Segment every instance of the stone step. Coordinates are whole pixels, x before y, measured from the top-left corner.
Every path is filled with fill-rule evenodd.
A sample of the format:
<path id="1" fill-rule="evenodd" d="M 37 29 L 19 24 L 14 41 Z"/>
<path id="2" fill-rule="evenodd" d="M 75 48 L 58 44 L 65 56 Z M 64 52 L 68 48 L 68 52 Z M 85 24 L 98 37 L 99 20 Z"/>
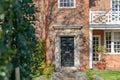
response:
<path id="1" fill-rule="evenodd" d="M 65 78 L 62 80 L 75 80 L 75 78 Z"/>
<path id="2" fill-rule="evenodd" d="M 51 80 L 89 80 L 87 76 L 86 77 L 86 73 L 82 72 L 78 71 L 80 70 L 66 68 L 63 68 L 57 72 L 55 72 L 52 76 Z"/>

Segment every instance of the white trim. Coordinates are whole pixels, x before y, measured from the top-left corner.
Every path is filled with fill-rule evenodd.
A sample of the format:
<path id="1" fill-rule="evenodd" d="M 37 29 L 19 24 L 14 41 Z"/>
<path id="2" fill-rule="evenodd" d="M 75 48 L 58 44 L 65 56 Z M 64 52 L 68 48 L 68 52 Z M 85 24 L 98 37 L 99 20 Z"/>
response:
<path id="1" fill-rule="evenodd" d="M 91 15 L 90 13 L 90 21 L 89 19 L 90 23 L 91 24 L 120 24 L 120 18 L 119 20 L 120 15 L 119 17 L 120 13 L 120 11 L 112 11 L 112 8 L 109 8 L 111 9 L 107 12 L 108 11 L 90 11 Z M 111 0 L 111 2 L 112 2 L 112 1 Z M 105 17 L 106 17 L 106 18 L 105 19 Z M 103 19 L 102 20 L 102 18 L 103 18 Z"/>
<path id="2" fill-rule="evenodd" d="M 58 8 L 62 9 L 65 8 L 76 8 L 76 0 L 74 0 L 73 6 L 67 7 L 60 7 L 60 0 L 58 0 Z"/>
<path id="3" fill-rule="evenodd" d="M 110 0 L 110 8 L 112 12 L 112 0 Z"/>
<path id="4" fill-rule="evenodd" d="M 101 36 L 99 35 L 93 35 L 93 37 L 98 37 L 99 38 L 99 42 L 98 45 L 101 46 Z M 101 57 L 100 53 L 98 59 L 99 57 L 99 62 L 101 58 Z M 92 52 L 92 54 L 93 54 L 93 53 Z"/>
<path id="5" fill-rule="evenodd" d="M 90 7 L 89 12 L 89 20 L 90 24 L 89 22 L 90 25 L 92 23 L 92 19 L 91 21 L 92 17 L 92 12 L 91 14 L 92 11 Z"/>
<path id="6" fill-rule="evenodd" d="M 104 45 L 106 48 L 106 34 L 105 36 L 106 32 L 104 30 Z M 104 54 L 106 54 L 105 52 Z"/>
<path id="7" fill-rule="evenodd" d="M 114 53 L 114 45 L 113 47 L 114 43 L 114 33 L 115 32 L 111 31 L 111 53 Z"/>
<path id="8" fill-rule="evenodd" d="M 112 53 L 104 53 L 106 54 L 110 54 L 111 56 L 111 54 L 115 55 L 117 55 L 115 54 L 120 55 L 120 53 L 110 52 Z M 113 51 L 114 51 L 114 50 L 113 49 Z"/>
<path id="9" fill-rule="evenodd" d="M 58 0 L 58 8 L 60 8 L 60 0 Z"/>
<path id="10" fill-rule="evenodd" d="M 92 48 L 93 44 L 92 45 L 93 39 L 92 40 L 93 33 L 92 35 L 93 30 L 91 29 L 90 28 L 89 34 L 90 38 L 89 36 L 90 40 L 89 44 L 90 42 L 89 48 L 90 52 L 89 53 L 89 66 L 91 70 L 92 68 L 92 59 L 93 47 Z"/>
<path id="11" fill-rule="evenodd" d="M 98 27 L 100 28 L 91 28 L 89 29 L 98 30 L 120 30 L 120 28 L 102 28 Z"/>

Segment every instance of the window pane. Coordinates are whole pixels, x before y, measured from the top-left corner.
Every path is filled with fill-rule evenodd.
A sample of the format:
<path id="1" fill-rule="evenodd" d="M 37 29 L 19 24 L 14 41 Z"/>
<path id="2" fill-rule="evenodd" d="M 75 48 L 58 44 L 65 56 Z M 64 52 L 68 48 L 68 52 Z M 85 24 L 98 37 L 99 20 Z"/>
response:
<path id="1" fill-rule="evenodd" d="M 71 3 L 74 3 L 74 0 L 71 0 Z"/>
<path id="2" fill-rule="evenodd" d="M 110 53 L 111 51 L 111 32 L 106 32 L 106 45 L 107 51 L 105 52 Z"/>
<path id="3" fill-rule="evenodd" d="M 63 2 L 65 0 L 60 0 L 60 2 Z"/>
<path id="4" fill-rule="evenodd" d="M 70 3 L 70 0 L 67 0 L 67 3 Z"/>
<path id="5" fill-rule="evenodd" d="M 66 7 L 67 3 L 64 3 L 64 7 Z"/>
<path id="6" fill-rule="evenodd" d="M 120 11 L 120 6 L 119 8 L 120 4 L 120 0 L 112 0 L 112 11 Z"/>
<path id="7" fill-rule="evenodd" d="M 114 52 L 116 53 L 120 53 L 120 32 L 114 32 Z"/>
<path id="8" fill-rule="evenodd" d="M 93 37 L 93 61 L 98 61 L 99 59 L 99 55 L 95 53 L 95 47 L 98 46 L 99 46 L 99 37 Z"/>
<path id="9" fill-rule="evenodd" d="M 60 3 L 60 7 L 63 7 L 63 3 Z"/>
<path id="10" fill-rule="evenodd" d="M 74 6 L 74 3 L 71 3 L 71 6 Z"/>
<path id="11" fill-rule="evenodd" d="M 67 7 L 70 7 L 70 5 L 71 4 L 67 3 Z"/>

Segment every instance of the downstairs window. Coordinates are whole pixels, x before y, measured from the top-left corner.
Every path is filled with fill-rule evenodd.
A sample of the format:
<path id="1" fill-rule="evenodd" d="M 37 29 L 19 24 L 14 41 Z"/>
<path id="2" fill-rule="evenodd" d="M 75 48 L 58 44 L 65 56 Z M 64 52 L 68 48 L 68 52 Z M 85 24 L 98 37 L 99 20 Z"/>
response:
<path id="1" fill-rule="evenodd" d="M 107 53 L 115 54 L 120 53 L 120 32 L 113 31 L 111 32 L 106 32 L 105 35 L 105 44 L 107 49 Z"/>

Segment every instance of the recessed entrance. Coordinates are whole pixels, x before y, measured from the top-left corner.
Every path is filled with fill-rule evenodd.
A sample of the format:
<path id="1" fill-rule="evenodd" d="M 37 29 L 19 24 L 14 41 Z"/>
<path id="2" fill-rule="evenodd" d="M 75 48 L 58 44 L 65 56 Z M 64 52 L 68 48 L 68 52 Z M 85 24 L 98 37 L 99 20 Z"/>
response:
<path id="1" fill-rule="evenodd" d="M 61 37 L 61 66 L 68 67 L 73 67 L 74 65 L 74 37 Z"/>
<path id="2" fill-rule="evenodd" d="M 68 68 L 68 67 L 72 69 L 75 68 L 73 69 L 78 69 L 80 66 L 80 58 L 81 54 L 80 56 L 81 52 L 80 54 L 81 51 L 80 46 L 81 48 L 83 47 L 79 45 L 83 43 L 81 37 L 80 39 L 80 34 L 82 34 L 81 31 L 81 26 L 53 26 L 55 31 L 55 38 L 56 36 L 55 41 L 55 54 L 54 52 L 55 56 L 55 66 L 56 70 L 58 67 L 59 69 L 64 68 Z M 69 58 L 66 58 L 67 57 Z"/>

